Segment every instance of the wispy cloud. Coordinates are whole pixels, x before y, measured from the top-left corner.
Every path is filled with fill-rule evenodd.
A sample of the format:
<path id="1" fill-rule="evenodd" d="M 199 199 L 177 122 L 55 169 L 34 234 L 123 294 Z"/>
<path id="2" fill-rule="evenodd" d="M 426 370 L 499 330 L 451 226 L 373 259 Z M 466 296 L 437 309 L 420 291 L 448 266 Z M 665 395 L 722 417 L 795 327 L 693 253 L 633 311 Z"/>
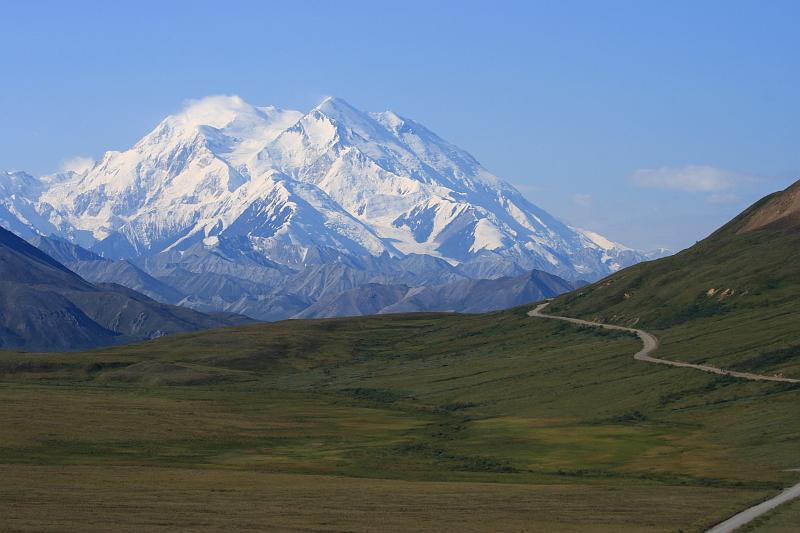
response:
<path id="1" fill-rule="evenodd" d="M 640 169 L 634 172 L 630 178 L 631 182 L 640 187 L 673 190 L 688 192 L 718 193 L 722 191 L 727 191 L 744 182 L 752 181 L 754 177 L 710 166 L 696 165 L 682 167 L 663 167 L 651 169 Z"/>
<path id="2" fill-rule="evenodd" d="M 91 168 L 95 163 L 93 158 L 81 156 L 75 156 L 62 162 L 59 168 L 59 172 L 66 172 L 70 171 L 78 173 L 81 173 Z"/>
<path id="3" fill-rule="evenodd" d="M 707 201 L 712 204 L 729 204 L 738 202 L 740 200 L 740 196 L 738 194 L 731 192 L 717 192 L 708 196 Z"/>
<path id="4" fill-rule="evenodd" d="M 590 207 L 593 203 L 593 199 L 591 195 L 587 194 L 572 194 L 572 202 L 577 205 L 581 207 Z"/>

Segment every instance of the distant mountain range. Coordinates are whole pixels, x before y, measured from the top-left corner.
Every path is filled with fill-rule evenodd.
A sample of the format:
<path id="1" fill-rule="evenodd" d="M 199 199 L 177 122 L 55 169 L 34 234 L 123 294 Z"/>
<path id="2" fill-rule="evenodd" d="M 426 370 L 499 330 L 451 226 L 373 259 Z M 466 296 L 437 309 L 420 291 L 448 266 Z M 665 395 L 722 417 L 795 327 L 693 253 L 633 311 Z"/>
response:
<path id="1" fill-rule="evenodd" d="M 128 151 L 106 153 L 93 167 L 81 173 L 69 172 L 35 178 L 23 172 L 0 173 L 0 224 L 26 239 L 32 239 L 90 280 L 124 284 L 163 302 L 176 303 L 202 310 L 223 310 L 271 320 L 345 308 L 333 303 L 337 296 L 360 288 L 398 294 L 403 286 L 412 289 L 461 282 L 464 289 L 474 280 L 526 276 L 535 270 L 553 274 L 570 282 L 593 281 L 626 266 L 664 254 L 636 252 L 596 234 L 568 226 L 526 200 L 520 192 L 482 167 L 476 159 L 414 121 L 390 112 L 364 113 L 337 98 L 328 98 L 308 113 L 251 105 L 236 97 L 212 97 L 193 103 L 180 113 L 167 118 Z M 473 304 L 447 301 L 438 305 L 474 310 Z M 81 246 L 69 251 L 65 244 Z"/>
<path id="2" fill-rule="evenodd" d="M 0 347 L 49 351 L 78 349 L 150 339 L 173 333 L 249 323 L 253 321 L 245 317 L 222 313 L 210 315 L 182 307 L 162 304 L 125 287 L 114 284 L 90 284 L 54 259 L 10 232 L 0 228 Z"/>
<path id="3" fill-rule="evenodd" d="M 478 280 L 462 277 L 446 263 L 439 265 L 436 259 L 425 255 L 410 255 L 396 261 L 394 271 L 379 272 L 375 266 L 369 271 L 359 271 L 339 263 L 307 269 L 286 279 L 283 288 L 291 291 L 292 298 L 276 291 L 264 298 L 262 308 L 256 298 L 242 302 L 240 313 L 259 316 L 266 308 L 276 315 L 270 318 L 282 318 L 286 315 L 296 318 L 310 318 L 424 311 L 482 312 L 502 309 L 557 295 L 572 290 L 584 282 L 570 282 L 551 274 L 535 270 L 517 276 Z M 60 238 L 36 236 L 30 241 L 43 251 L 86 279 L 101 283 L 111 280 L 157 300 L 173 304 L 192 305 L 210 312 L 215 307 L 192 301 L 221 295 L 232 299 L 242 292 L 254 294 L 262 290 L 257 282 L 208 272 L 204 274 L 181 273 L 170 270 L 161 280 L 152 276 L 130 261 L 108 259 Z"/>
<path id="4" fill-rule="evenodd" d="M 311 318 L 428 311 L 481 312 L 504 309 L 547 298 L 573 290 L 575 285 L 551 274 L 536 270 L 519 276 L 477 280 L 465 279 L 442 285 L 427 287 L 411 287 L 404 285 L 387 285 L 371 284 L 358 287 L 342 293 L 322 298 L 299 314 L 297 318 Z"/>

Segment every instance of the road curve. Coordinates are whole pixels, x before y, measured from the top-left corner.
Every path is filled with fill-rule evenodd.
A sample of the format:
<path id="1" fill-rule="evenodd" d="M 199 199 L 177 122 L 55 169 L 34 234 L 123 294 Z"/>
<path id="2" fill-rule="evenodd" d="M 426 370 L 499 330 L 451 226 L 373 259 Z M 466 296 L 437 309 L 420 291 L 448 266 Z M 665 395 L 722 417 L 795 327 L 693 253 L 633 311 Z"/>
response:
<path id="1" fill-rule="evenodd" d="M 672 361 L 653 357 L 649 355 L 659 347 L 659 341 L 655 336 L 643 330 L 553 315 L 546 315 L 541 312 L 549 303 L 549 301 L 538 305 L 535 309 L 528 312 L 528 316 L 563 321 L 578 325 L 599 327 L 611 330 L 623 331 L 636 334 L 643 343 L 643 348 L 633 356 L 636 360 L 677 367 L 690 368 L 706 372 L 757 381 L 768 381 L 792 383 L 800 383 L 798 379 L 770 376 L 725 370 L 711 366 Z M 730 533 L 782 504 L 800 496 L 800 482 L 782 492 L 774 497 L 747 509 L 733 516 L 711 528 L 705 533 Z"/>
<path id="2" fill-rule="evenodd" d="M 706 533 L 730 533 L 750 522 L 756 518 L 774 509 L 780 505 L 800 496 L 800 482 L 798 484 L 786 489 L 775 497 L 749 508 L 731 517 L 708 530 Z"/>
<path id="3" fill-rule="evenodd" d="M 659 341 L 655 336 L 643 330 L 615 325 L 589 321 L 573 318 L 545 314 L 541 312 L 550 302 L 545 302 L 540 304 L 534 309 L 528 312 L 528 316 L 542 318 L 558 320 L 584 326 L 600 327 L 605 329 L 629 332 L 637 335 L 643 343 L 643 348 L 634 355 L 634 359 L 651 363 L 666 365 L 676 367 L 688 368 L 721 375 L 756 381 L 767 381 L 789 383 L 800 383 L 800 379 L 764 375 L 721 369 L 713 366 L 675 361 L 657 358 L 649 355 L 659 347 Z"/>

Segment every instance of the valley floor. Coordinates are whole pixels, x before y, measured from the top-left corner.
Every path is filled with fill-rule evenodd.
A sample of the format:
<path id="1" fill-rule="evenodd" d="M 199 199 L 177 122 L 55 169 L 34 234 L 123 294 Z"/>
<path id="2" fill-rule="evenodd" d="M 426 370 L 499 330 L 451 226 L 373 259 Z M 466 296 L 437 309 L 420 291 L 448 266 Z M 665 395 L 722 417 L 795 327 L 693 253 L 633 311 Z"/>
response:
<path id="1" fill-rule="evenodd" d="M 189 468 L 58 466 L 17 466 L 1 466 L 0 510 L 5 531 L 173 531 L 177 529 L 201 531 L 490 531 L 592 531 L 609 532 L 676 531 L 691 523 L 702 524 L 710 512 L 728 512 L 758 497 L 757 491 L 652 485 L 640 485 L 636 490 L 619 483 L 583 484 L 556 484 L 407 481 Z"/>
<path id="2" fill-rule="evenodd" d="M 800 389 L 796 384 L 754 382 L 634 361 L 631 357 L 641 343 L 627 334 L 530 319 L 522 308 L 506 312 L 469 316 L 429 314 L 286 322 L 175 336 L 133 346 L 66 354 L 0 353 L 0 513 L 4 529 L 13 531 L 114 530 L 297 530 L 330 531 L 410 530 L 431 531 L 701 531 L 795 483 L 800 422 L 795 415 Z M 765 516 L 752 530 L 776 531 L 793 520 L 794 506 Z"/>

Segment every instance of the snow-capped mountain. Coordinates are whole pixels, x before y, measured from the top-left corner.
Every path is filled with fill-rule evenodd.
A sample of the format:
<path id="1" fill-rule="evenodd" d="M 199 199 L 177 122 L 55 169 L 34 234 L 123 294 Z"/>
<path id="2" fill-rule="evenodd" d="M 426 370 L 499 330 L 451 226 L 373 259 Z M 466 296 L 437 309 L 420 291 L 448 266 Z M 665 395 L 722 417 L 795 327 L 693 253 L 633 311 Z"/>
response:
<path id="1" fill-rule="evenodd" d="M 236 96 L 207 98 L 189 105 L 183 112 L 168 117 L 127 152 L 108 152 L 89 171 L 45 183 L 26 177 L 15 193 L 37 206 L 33 217 L 29 205 L 14 206 L 24 224 L 42 233 L 56 232 L 88 248 L 113 257 L 130 257 L 183 248 L 199 240 L 213 245 L 215 235 L 244 235 L 256 249 L 276 261 L 291 265 L 305 263 L 309 248 L 328 248 L 347 255 L 380 255 L 429 254 L 459 264 L 487 256 L 528 269 L 536 267 L 569 277 L 598 277 L 636 260 L 627 250 L 591 233 L 571 229 L 525 199 L 516 189 L 484 169 L 476 159 L 413 121 L 391 112 L 365 114 L 339 99 L 329 97 L 308 113 L 253 106 Z"/>
<path id="2" fill-rule="evenodd" d="M 253 274 L 253 260 L 270 273 L 255 278 L 270 280 L 270 289 L 279 289 L 287 274 L 336 262 L 361 271 L 397 272 L 389 263 L 410 256 L 430 256 L 444 261 L 466 278 L 495 278 L 538 269 L 572 280 L 592 280 L 644 259 L 644 255 L 591 232 L 567 226 L 527 200 L 519 191 L 484 168 L 474 157 L 444 140 L 420 124 L 391 112 L 365 113 L 336 98 L 327 98 L 308 113 L 251 105 L 236 96 L 215 96 L 191 103 L 180 113 L 169 116 L 126 152 L 109 151 L 89 170 L 36 178 L 21 172 L 0 174 L 0 223 L 25 237 L 53 234 L 109 258 L 131 260 L 159 271 L 177 267 L 199 274 L 231 275 L 231 270 Z M 224 260 L 188 261 L 202 252 Z"/>
<path id="3" fill-rule="evenodd" d="M 26 239 L 45 233 L 56 231 L 56 228 L 49 224 L 47 217 L 41 213 L 36 201 L 43 189 L 43 182 L 24 172 L 0 172 L 0 225 Z"/>

